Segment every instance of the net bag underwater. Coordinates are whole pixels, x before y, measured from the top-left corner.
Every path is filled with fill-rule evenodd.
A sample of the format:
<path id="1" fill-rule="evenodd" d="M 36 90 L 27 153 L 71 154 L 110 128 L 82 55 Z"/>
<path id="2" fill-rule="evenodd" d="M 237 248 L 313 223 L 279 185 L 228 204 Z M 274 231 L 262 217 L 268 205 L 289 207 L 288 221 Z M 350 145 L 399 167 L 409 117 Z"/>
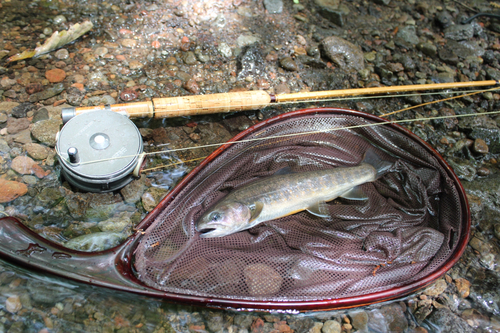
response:
<path id="1" fill-rule="evenodd" d="M 9 240 L 0 242 L 2 257 L 74 279 L 94 284 L 187 303 L 221 307 L 272 309 L 315 310 L 357 306 L 403 296 L 427 285 L 445 273 L 459 259 L 468 241 L 470 218 L 464 191 L 452 170 L 432 148 L 412 133 L 381 118 L 352 110 L 326 108 L 300 110 L 281 115 L 253 126 L 232 139 L 237 142 L 220 147 L 187 176 L 139 225 L 143 232 L 138 232 L 117 248 L 96 254 L 73 251 L 41 239 L 13 218 L 3 219 L 0 236 Z M 359 165 L 368 149 L 392 165 L 379 179 L 360 185 L 368 200 L 354 200 L 338 199 L 328 202 L 328 218 L 322 218 L 305 211 L 260 224 L 252 228 L 219 238 L 202 238 L 195 225 L 203 213 L 233 190 L 287 168 L 296 173 Z M 29 245 L 43 250 L 29 251 Z"/>

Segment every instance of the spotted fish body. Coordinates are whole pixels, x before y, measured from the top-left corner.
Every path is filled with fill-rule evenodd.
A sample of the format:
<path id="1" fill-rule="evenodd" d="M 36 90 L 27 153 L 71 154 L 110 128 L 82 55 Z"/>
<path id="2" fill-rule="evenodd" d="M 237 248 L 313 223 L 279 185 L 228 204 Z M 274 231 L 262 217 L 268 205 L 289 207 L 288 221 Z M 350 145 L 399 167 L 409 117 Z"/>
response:
<path id="1" fill-rule="evenodd" d="M 219 237 L 250 228 L 260 223 L 286 216 L 305 210 L 317 216 L 327 217 L 329 213 L 324 203 L 339 197 L 362 200 L 367 198 L 358 186 L 365 183 L 374 181 L 381 173 L 389 168 L 391 164 L 382 160 L 374 153 L 368 150 L 362 163 L 354 167 L 342 167 L 324 170 L 270 176 L 251 183 L 233 191 L 205 213 L 198 222 L 197 228 L 201 233 L 201 237 Z"/>

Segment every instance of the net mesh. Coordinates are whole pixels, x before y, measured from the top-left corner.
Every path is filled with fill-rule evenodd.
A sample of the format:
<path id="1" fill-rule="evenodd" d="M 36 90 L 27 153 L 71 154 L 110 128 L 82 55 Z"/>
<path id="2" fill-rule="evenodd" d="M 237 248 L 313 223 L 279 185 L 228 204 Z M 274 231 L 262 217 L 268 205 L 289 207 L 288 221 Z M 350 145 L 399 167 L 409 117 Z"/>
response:
<path id="1" fill-rule="evenodd" d="M 244 139 L 263 138 L 269 139 L 234 144 L 210 163 L 189 182 L 146 231 L 135 253 L 135 266 L 138 278 L 150 287 L 174 293 L 229 299 L 242 299 L 268 301 L 300 301 L 344 298 L 385 290 L 389 288 L 405 285 L 424 277 L 444 264 L 453 252 L 460 237 L 462 215 L 458 191 L 437 158 L 416 141 L 386 125 L 352 128 L 348 127 L 372 124 L 370 120 L 355 115 L 315 114 L 283 120 L 251 134 Z M 204 211 L 234 189 L 272 174 L 286 166 L 297 172 L 358 165 L 369 148 L 393 165 L 389 171 L 375 182 L 363 184 L 362 188 L 369 198 L 364 201 L 335 200 L 327 204 L 331 218 L 316 217 L 305 211 L 258 225 L 250 229 L 220 238 L 200 238 L 194 226 Z"/>

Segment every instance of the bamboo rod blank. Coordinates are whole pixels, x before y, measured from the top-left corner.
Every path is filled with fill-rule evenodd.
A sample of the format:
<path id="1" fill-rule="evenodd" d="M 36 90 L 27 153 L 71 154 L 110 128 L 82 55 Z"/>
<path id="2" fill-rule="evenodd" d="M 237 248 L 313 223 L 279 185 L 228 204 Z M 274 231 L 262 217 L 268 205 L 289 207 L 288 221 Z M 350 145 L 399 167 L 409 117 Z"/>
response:
<path id="1" fill-rule="evenodd" d="M 267 106 L 273 102 L 284 102 L 352 96 L 384 94 L 415 91 L 489 86 L 500 84 L 494 80 L 482 81 L 461 82 L 413 85 L 336 90 L 313 92 L 304 92 L 284 94 L 272 96 L 263 91 L 250 91 L 188 96 L 164 98 L 155 98 L 151 101 L 109 105 L 104 106 L 69 108 L 63 109 L 63 121 L 65 122 L 75 115 L 91 111 L 109 110 L 121 113 L 130 117 L 150 117 L 161 118 L 207 114 L 260 109 Z"/>
<path id="2" fill-rule="evenodd" d="M 337 97 L 342 97 L 364 95 L 389 94 L 394 93 L 426 90 L 447 89 L 453 89 L 469 87 L 489 86 L 498 84 L 498 82 L 494 80 L 490 80 L 486 81 L 479 81 L 461 82 L 445 83 L 429 84 L 415 85 L 395 86 L 349 89 L 312 92 L 282 94 L 276 95 L 276 102 L 284 102 L 314 99 L 319 99 Z"/>

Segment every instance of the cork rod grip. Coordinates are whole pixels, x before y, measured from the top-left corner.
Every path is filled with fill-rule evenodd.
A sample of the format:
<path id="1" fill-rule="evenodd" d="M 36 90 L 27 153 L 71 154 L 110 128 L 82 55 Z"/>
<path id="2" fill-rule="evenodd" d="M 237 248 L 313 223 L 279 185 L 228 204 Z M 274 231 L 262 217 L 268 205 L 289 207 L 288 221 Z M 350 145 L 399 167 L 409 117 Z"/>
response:
<path id="1" fill-rule="evenodd" d="M 165 118 L 206 114 L 221 113 L 236 111 L 254 110 L 265 107 L 271 103 L 271 96 L 267 93 L 263 91 L 245 91 L 243 92 L 237 92 L 223 93 L 208 95 L 200 95 L 165 98 L 154 98 L 153 101 L 155 118 Z"/>

